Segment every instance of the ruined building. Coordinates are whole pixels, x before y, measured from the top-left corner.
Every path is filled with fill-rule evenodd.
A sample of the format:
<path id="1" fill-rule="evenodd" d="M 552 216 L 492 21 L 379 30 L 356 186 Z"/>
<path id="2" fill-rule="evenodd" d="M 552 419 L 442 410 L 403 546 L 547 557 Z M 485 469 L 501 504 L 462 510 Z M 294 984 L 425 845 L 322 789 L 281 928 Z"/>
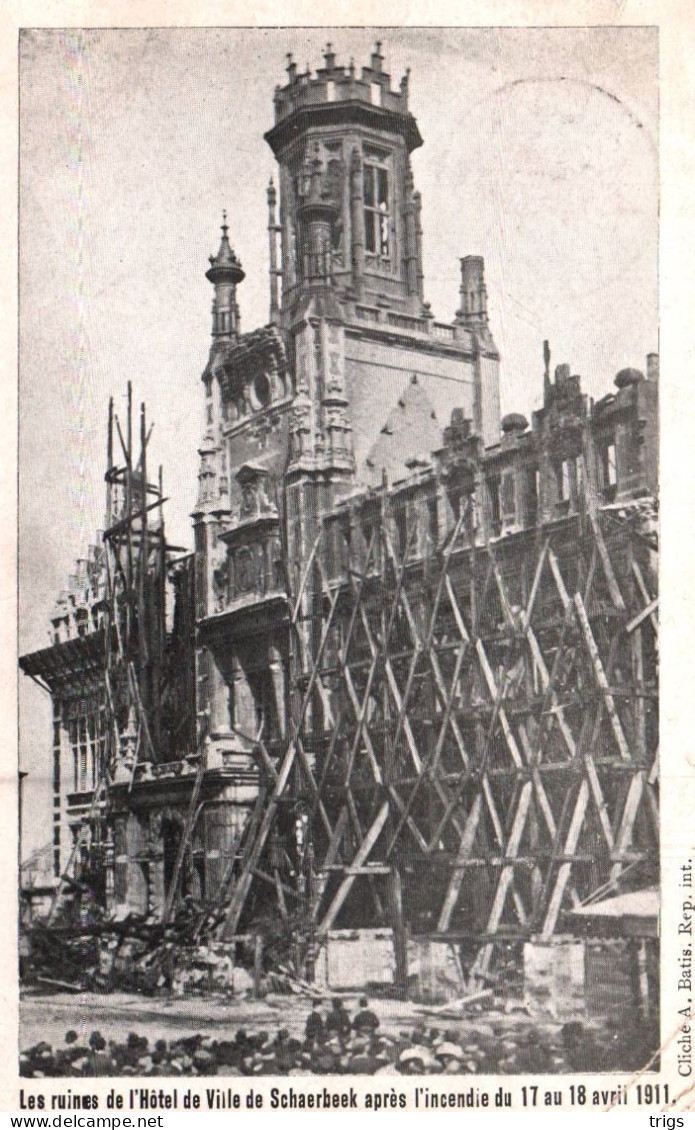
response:
<path id="1" fill-rule="evenodd" d="M 437 322 L 425 300 L 419 199 L 410 154 L 423 143 L 408 104 L 407 74 L 394 91 L 377 44 L 368 67 L 339 66 L 329 47 L 315 76 L 289 63 L 287 84 L 275 92 L 275 123 L 265 136 L 278 162 L 278 188 L 269 186 L 270 314 L 267 326 L 244 333 L 239 312 L 244 270 L 229 242 L 227 221 L 206 275 L 213 289 L 211 347 L 202 378 L 205 411 L 192 556 L 177 556 L 164 540 L 161 494 L 124 440 L 124 461 L 109 453 L 110 509 L 104 541 L 80 567 L 56 614 L 54 645 L 22 659 L 23 669 L 49 686 L 54 705 L 55 872 L 93 873 L 92 888 L 106 903 L 166 917 L 184 894 L 222 912 L 221 936 L 277 922 L 300 938 L 307 970 L 333 927 L 390 929 L 397 980 L 405 980 L 407 937 L 447 939 L 483 973 L 498 943 L 554 934 L 567 911 L 599 892 L 635 891 L 657 884 L 657 707 L 656 522 L 658 360 L 618 373 L 615 393 L 591 404 L 567 364 L 552 372 L 546 346 L 543 406 L 530 421 L 515 413 L 500 420 L 499 358 L 490 329 L 482 258 L 462 257 L 459 308 L 451 322 Z"/>

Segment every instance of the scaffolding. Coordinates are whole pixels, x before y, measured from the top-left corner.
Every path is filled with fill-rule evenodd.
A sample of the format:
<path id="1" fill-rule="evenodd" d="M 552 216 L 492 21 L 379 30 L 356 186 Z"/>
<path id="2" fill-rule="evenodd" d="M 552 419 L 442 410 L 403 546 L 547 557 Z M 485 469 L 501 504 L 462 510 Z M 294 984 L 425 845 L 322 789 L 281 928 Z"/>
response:
<path id="1" fill-rule="evenodd" d="M 149 760 L 158 761 L 162 744 L 162 720 L 161 711 L 166 629 L 165 621 L 167 553 L 163 514 L 162 467 L 156 483 L 148 481 L 147 452 L 152 430 L 147 428 L 145 404 L 140 407 L 139 454 L 136 462 L 133 432 L 132 386 L 128 381 L 125 436 L 111 399 L 109 405 L 106 483 L 107 487 L 105 532 L 107 599 L 107 629 L 105 635 L 105 685 L 112 743 L 110 761 L 112 768 L 120 754 L 119 736 L 134 723 L 137 727 L 133 773 L 141 750 L 145 751 Z M 115 459 L 114 442 L 116 434 L 120 444 L 120 458 Z"/>
<path id="2" fill-rule="evenodd" d="M 658 869 L 658 629 L 654 538 L 645 532 L 644 514 L 655 511 L 652 498 L 611 508 L 586 497 L 581 511 L 496 540 L 480 536 L 473 492 L 461 496 L 454 528 L 423 553 L 412 509 L 406 523 L 397 494 L 385 489 L 371 499 L 361 538 L 347 537 L 336 552 L 340 515 L 326 515 L 290 600 L 292 719 L 285 747 L 276 758 L 259 742 L 268 788 L 264 811 L 249 837 L 227 907 L 226 936 L 240 928 L 253 884 L 274 875 L 280 914 L 288 897 L 307 905 L 314 938 L 307 938 L 307 954 L 338 923 L 393 926 L 397 981 L 406 982 L 408 936 L 455 942 L 471 976 L 485 979 L 499 948 L 557 932 L 563 910 L 575 908 L 608 891 L 651 885 Z M 306 815 L 304 880 L 289 886 L 280 880 L 273 840 L 291 841 L 297 808 Z"/>
<path id="3" fill-rule="evenodd" d="M 129 775 L 128 793 L 132 788 L 140 761 L 166 761 L 172 739 L 163 714 L 167 699 L 172 667 L 166 621 L 166 584 L 172 554 L 180 551 L 166 542 L 163 512 L 164 498 L 161 465 L 155 483 L 148 478 L 147 453 L 153 425 L 148 427 L 144 402 L 140 407 L 139 450 L 134 436 L 132 385 L 128 381 L 126 414 L 123 428 L 110 398 L 108 418 L 106 485 L 106 527 L 103 534 L 103 594 L 94 611 L 104 723 L 102 754 L 88 808 L 81 821 L 52 899 L 47 923 L 55 921 L 67 890 L 79 886 L 78 861 L 85 831 L 89 837 L 90 857 L 99 857 L 96 869 L 107 881 L 103 895 L 107 902 L 112 895 L 109 858 L 113 855 L 111 820 L 114 784 L 123 782 L 123 771 Z M 195 719 L 184 719 L 177 724 L 186 741 L 189 731 L 195 734 Z M 190 630 L 189 650 L 192 663 L 193 635 Z M 62 648 L 53 649 L 56 664 Z M 121 452 L 115 454 L 117 438 Z"/>

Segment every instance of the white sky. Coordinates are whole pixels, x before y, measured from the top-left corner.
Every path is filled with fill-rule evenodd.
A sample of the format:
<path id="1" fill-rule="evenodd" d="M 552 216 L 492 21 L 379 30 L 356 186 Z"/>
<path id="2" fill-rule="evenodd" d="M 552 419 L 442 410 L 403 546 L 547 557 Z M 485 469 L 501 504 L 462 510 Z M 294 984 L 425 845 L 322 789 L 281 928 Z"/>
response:
<path id="1" fill-rule="evenodd" d="M 20 57 L 20 650 L 47 646 L 48 617 L 75 559 L 103 523 L 106 410 L 111 392 L 122 409 L 129 377 L 155 423 L 152 461 L 163 462 L 169 537 L 179 545 L 189 545 L 202 414 L 201 378 L 209 343 L 211 287 L 204 278 L 208 255 L 217 248 L 222 207 L 229 212 L 230 238 L 248 275 L 238 292 L 244 330 L 266 322 L 268 308 L 266 187 L 275 162 L 262 136 L 273 122 L 273 88 L 285 82 L 285 52 L 292 51 L 300 68 L 321 66 L 325 41 L 332 41 L 339 63 L 367 64 L 374 39 L 379 38 L 394 88 L 410 66 L 410 104 L 426 144 L 412 157 L 416 184 L 423 196 L 425 292 L 438 320 L 451 320 L 457 307 L 459 256 L 484 254 L 491 326 L 501 354 L 502 409 L 529 412 L 541 402 L 543 338 L 550 339 L 554 365 L 567 360 L 595 398 L 611 390 L 615 371 L 629 364 L 644 369 L 646 353 L 657 349 L 657 32 L 651 28 L 439 30 L 427 29 L 188 30 L 42 31 L 24 33 Z M 26 807 L 34 845 L 48 840 L 48 792 L 38 779 L 49 774 L 50 733 L 45 697 L 21 677 L 21 758 L 31 774 Z"/>

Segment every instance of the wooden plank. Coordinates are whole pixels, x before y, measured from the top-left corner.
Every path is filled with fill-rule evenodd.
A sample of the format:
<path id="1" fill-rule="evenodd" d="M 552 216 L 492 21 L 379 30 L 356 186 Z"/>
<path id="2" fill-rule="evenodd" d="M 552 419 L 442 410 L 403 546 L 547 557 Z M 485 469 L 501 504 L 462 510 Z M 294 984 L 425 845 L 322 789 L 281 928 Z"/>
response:
<path id="1" fill-rule="evenodd" d="M 553 578 L 562 603 L 565 608 L 571 603 L 559 566 L 557 559 L 553 551 L 550 547 L 548 550 L 548 560 Z"/>
<path id="2" fill-rule="evenodd" d="M 611 598 L 616 608 L 623 613 L 627 610 L 617 581 L 599 522 L 595 515 L 590 512 L 589 517 L 599 555 Z"/>
<path id="3" fill-rule="evenodd" d="M 462 865 L 466 858 L 471 854 L 482 810 L 482 795 L 478 792 L 468 817 L 457 855 L 457 859 L 442 906 L 436 930 L 441 933 L 447 931 L 458 898 L 465 873 L 465 869 Z"/>
<path id="4" fill-rule="evenodd" d="M 348 696 L 354 711 L 358 726 L 351 751 L 346 777 L 348 781 L 351 775 L 352 765 L 360 740 L 365 746 L 375 780 L 379 784 L 383 784 L 383 778 L 369 733 L 364 724 L 368 702 L 368 697 L 366 696 L 361 706 L 359 700 L 350 671 L 346 664 L 343 673 L 343 679 L 348 691 Z M 372 670 L 376 671 L 376 659 Z"/>
<path id="5" fill-rule="evenodd" d="M 620 755 L 626 761 L 632 761 L 631 755 L 614 701 L 612 696 L 594 636 L 589 622 L 581 595 L 577 592 L 574 599 L 579 625 L 585 640 L 592 662 L 597 682 L 604 694 L 604 701 L 609 717 Z"/>
<path id="6" fill-rule="evenodd" d="M 624 627 L 627 634 L 631 633 L 647 618 L 653 619 L 653 615 L 658 607 L 659 603 L 659 599 L 655 598 Z"/>
<path id="7" fill-rule="evenodd" d="M 226 939 L 236 932 L 238 924 L 251 883 L 254 870 L 258 864 L 268 834 L 273 822 L 278 802 L 283 793 L 296 757 L 296 744 L 293 740 L 288 746 L 270 797 L 259 827 L 244 861 L 241 875 L 231 897 L 222 935 Z"/>
<path id="8" fill-rule="evenodd" d="M 630 783 L 624 809 L 616 839 L 616 851 L 621 857 L 626 852 L 632 841 L 632 835 L 636 818 L 643 795 L 645 782 L 645 770 L 639 770 L 634 775 Z M 616 881 L 620 876 L 623 865 L 620 859 L 613 863 L 610 874 L 611 881 Z"/>
<path id="9" fill-rule="evenodd" d="M 315 922 L 318 915 L 319 909 L 328 880 L 330 869 L 337 858 L 343 836 L 348 824 L 349 816 L 348 808 L 345 804 L 341 809 L 328 845 L 323 863 L 316 883 L 313 904 L 311 908 L 311 915 Z"/>
<path id="10" fill-rule="evenodd" d="M 647 587 L 641 570 L 638 562 L 632 560 L 632 570 L 639 591 L 645 604 L 649 604 L 653 599 L 650 594 Z M 653 611 L 650 615 L 650 620 L 655 633 L 658 639 L 659 628 L 658 619 Z"/>
<path id="11" fill-rule="evenodd" d="M 388 817 L 390 809 L 388 800 L 381 806 L 374 821 L 370 827 L 351 864 L 351 868 L 360 868 L 365 862 L 378 839 Z M 318 928 L 318 932 L 320 936 L 324 935 L 332 926 L 354 882 L 356 876 L 348 873 L 343 880 Z"/>
<path id="12" fill-rule="evenodd" d="M 528 629 L 532 616 L 535 607 L 535 603 L 541 580 L 544 566 L 547 559 L 550 546 L 549 539 L 546 539 L 542 548 L 536 567 L 530 593 L 528 598 L 527 605 L 524 615 L 524 628 Z"/>
<path id="13" fill-rule="evenodd" d="M 398 717 L 402 722 L 402 728 L 405 733 L 411 757 L 418 773 L 422 770 L 422 762 L 406 712 L 406 706 L 401 697 L 397 682 L 387 654 L 388 638 L 384 639 L 381 648 L 377 648 L 365 611 L 361 607 L 360 614 L 364 630 L 375 664 L 380 658 L 383 663 L 390 691 L 398 712 Z M 430 782 L 445 807 L 450 799 L 443 784 L 434 776 Z M 404 588 L 399 584 L 396 591 L 396 600 L 409 606 Z M 386 533 L 387 551 L 394 562 L 394 566 L 402 568 L 393 554 L 393 549 Z M 409 806 L 404 805 L 404 817 L 409 820 Z M 462 829 L 459 823 L 451 817 L 461 835 Z M 419 637 L 413 636 L 413 643 L 418 647 Z M 430 645 L 430 659 L 435 657 Z M 365 693 L 365 704 L 368 697 Z M 410 616 L 414 623 L 411 611 Z M 389 632 L 392 620 L 389 623 Z"/>
<path id="14" fill-rule="evenodd" d="M 313 544 L 308 560 L 301 576 L 296 599 L 291 615 L 291 624 L 296 624 L 299 611 L 304 594 L 306 586 L 315 557 L 323 535 L 323 526 L 321 525 Z"/>
<path id="15" fill-rule="evenodd" d="M 556 692 L 552 684 L 542 652 L 532 628 L 529 623 L 526 629 L 527 636 L 532 654 L 538 670 L 543 690 L 549 693 L 551 703 L 562 735 L 570 757 L 574 757 L 576 753 L 576 747 L 572 733 L 565 719 L 564 711 L 560 705 Z"/>
<path id="16" fill-rule="evenodd" d="M 565 862 L 560 865 L 548 904 L 541 933 L 542 940 L 548 940 L 554 932 L 566 886 L 569 879 L 572 863 Z M 570 825 L 563 848 L 563 855 L 571 855 L 575 853 L 585 816 L 589 798 L 589 785 L 585 778 L 580 785 Z"/>
<path id="17" fill-rule="evenodd" d="M 512 858 L 518 854 L 519 848 L 531 802 L 532 792 L 532 781 L 526 781 L 522 786 L 517 807 L 505 852 L 505 857 Z M 488 919 L 487 932 L 491 934 L 497 930 L 503 912 L 507 894 L 510 885 L 513 881 L 513 867 L 505 863 L 502 869 L 498 881 L 497 887 Z"/>
<path id="18" fill-rule="evenodd" d="M 493 702 L 503 697 L 503 690 L 498 688 L 482 641 L 479 637 L 475 645 L 481 667 Z M 499 712 L 499 717 L 510 753 L 515 764 L 519 768 L 523 768 L 523 760 L 519 751 L 518 746 L 504 708 L 500 707 Z"/>

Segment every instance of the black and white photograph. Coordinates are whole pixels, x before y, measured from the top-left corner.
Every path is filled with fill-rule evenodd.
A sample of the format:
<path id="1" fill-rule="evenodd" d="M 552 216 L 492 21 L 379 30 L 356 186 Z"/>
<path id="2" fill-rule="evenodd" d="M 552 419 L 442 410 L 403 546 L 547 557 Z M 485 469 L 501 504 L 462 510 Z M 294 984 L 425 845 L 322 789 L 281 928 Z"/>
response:
<path id="1" fill-rule="evenodd" d="M 499 27 L 22 27 L 19 31 L 19 219 L 18 698 L 19 702 L 18 1075 L 25 1089 L 81 1077 L 182 1077 L 221 1077 L 427 1076 L 399 1105 L 437 1109 L 439 1090 L 475 1105 L 530 1106 L 526 1079 L 556 1075 L 551 1101 L 570 1110 L 578 1094 L 569 1077 L 603 1076 L 603 1107 L 628 1101 L 616 1080 L 638 1078 L 639 1101 L 664 1110 L 677 1093 L 660 1079 L 660 1053 L 680 1022 L 680 1052 L 689 1056 L 689 995 L 661 1022 L 659 730 L 659 29 L 651 26 Z M 685 854 L 678 867 L 686 944 L 691 859 Z M 687 944 L 670 973 L 669 992 L 691 981 Z"/>

